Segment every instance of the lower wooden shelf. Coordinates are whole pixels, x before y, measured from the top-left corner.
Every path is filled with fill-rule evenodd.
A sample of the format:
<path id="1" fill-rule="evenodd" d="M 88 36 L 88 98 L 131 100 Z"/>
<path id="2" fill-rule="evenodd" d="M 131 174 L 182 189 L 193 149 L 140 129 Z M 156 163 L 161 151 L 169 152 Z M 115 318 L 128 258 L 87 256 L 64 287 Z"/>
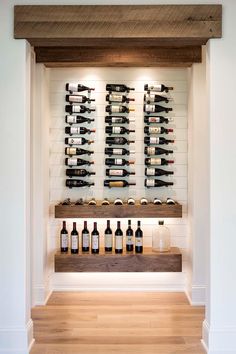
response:
<path id="1" fill-rule="evenodd" d="M 86 253 L 74 254 L 57 252 L 55 255 L 55 272 L 182 272 L 182 254 L 178 248 L 173 247 L 170 252 L 161 253 L 157 252 L 153 252 L 151 248 L 146 248 L 142 254 L 130 253 L 117 254 L 113 253 L 108 253 L 92 254 Z"/>

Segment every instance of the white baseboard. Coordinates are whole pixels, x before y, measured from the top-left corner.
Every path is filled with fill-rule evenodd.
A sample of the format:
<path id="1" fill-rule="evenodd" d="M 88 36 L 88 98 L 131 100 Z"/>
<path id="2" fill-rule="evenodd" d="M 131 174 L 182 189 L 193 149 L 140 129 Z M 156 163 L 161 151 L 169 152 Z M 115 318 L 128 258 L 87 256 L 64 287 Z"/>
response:
<path id="1" fill-rule="evenodd" d="M 0 331 L 0 354 L 28 354 L 33 345 L 34 341 L 33 334 L 33 321 L 30 319 L 27 324 L 24 328 L 1 328 Z"/>
<path id="2" fill-rule="evenodd" d="M 45 305 L 47 302 L 52 292 L 49 281 L 44 285 L 34 285 L 33 288 L 33 302 L 32 306 L 43 305 Z"/>
<path id="3" fill-rule="evenodd" d="M 193 285 L 189 289 L 185 291 L 187 297 L 189 301 L 192 306 L 204 306 L 206 302 L 205 301 L 205 296 L 206 288 L 205 286 Z"/>
<path id="4" fill-rule="evenodd" d="M 205 349 L 208 354 L 236 354 L 236 340 L 235 342 L 236 334 L 236 328 L 234 327 L 220 328 L 211 328 L 206 320 L 204 320 L 203 325 L 202 331 L 203 335 L 202 343 Z"/>

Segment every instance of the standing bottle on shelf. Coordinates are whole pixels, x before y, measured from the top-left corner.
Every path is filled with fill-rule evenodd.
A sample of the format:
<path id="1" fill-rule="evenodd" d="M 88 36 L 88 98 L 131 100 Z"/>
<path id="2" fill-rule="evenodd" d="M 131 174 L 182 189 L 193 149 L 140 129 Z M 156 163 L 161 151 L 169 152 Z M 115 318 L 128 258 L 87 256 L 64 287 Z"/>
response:
<path id="1" fill-rule="evenodd" d="M 68 232 L 66 228 L 66 221 L 63 221 L 63 225 L 62 229 L 60 233 L 60 248 L 62 253 L 64 253 L 68 252 L 69 241 L 68 236 Z"/>
<path id="2" fill-rule="evenodd" d="M 91 90 L 95 90 L 95 88 L 91 88 L 81 84 L 71 83 L 66 83 L 65 89 L 67 90 L 65 91 L 75 92 L 79 92 L 88 91 L 90 92 Z"/>
<path id="3" fill-rule="evenodd" d="M 105 111 L 110 114 L 115 113 L 130 113 L 131 111 L 135 111 L 135 109 L 127 107 L 128 106 L 118 105 L 107 105 Z"/>
<path id="4" fill-rule="evenodd" d="M 99 252 L 99 233 L 97 229 L 97 222 L 94 222 L 94 228 L 91 234 L 91 245 L 92 253 L 94 254 L 98 254 Z"/>
<path id="5" fill-rule="evenodd" d="M 147 113 L 147 114 L 154 113 L 166 112 L 167 113 L 173 110 L 172 108 L 164 107 L 159 105 L 151 104 L 144 104 L 143 109 L 143 111 Z"/>
<path id="6" fill-rule="evenodd" d="M 79 250 L 79 235 L 76 229 L 76 222 L 73 222 L 73 229 L 71 233 L 71 253 L 74 254 L 78 254 Z"/>
<path id="7" fill-rule="evenodd" d="M 138 253 L 143 253 L 143 233 L 141 229 L 141 223 L 139 220 L 137 224 L 137 229 L 135 233 L 135 252 Z"/>
<path id="8" fill-rule="evenodd" d="M 89 252 L 90 244 L 90 236 L 89 231 L 87 225 L 87 221 L 84 221 L 84 227 L 82 231 L 82 252 Z"/>
<path id="9" fill-rule="evenodd" d="M 162 92 L 168 92 L 169 90 L 173 90 L 173 87 L 168 87 L 163 84 L 146 84 L 144 85 L 144 89 L 145 91 Z"/>
<path id="10" fill-rule="evenodd" d="M 87 118 L 79 115 L 66 115 L 65 120 L 65 122 L 71 125 L 73 124 L 90 123 L 94 121 L 95 120 L 91 118 Z"/>
<path id="11" fill-rule="evenodd" d="M 165 226 L 164 225 L 164 221 L 162 220 L 160 220 L 158 224 L 159 224 L 156 234 L 154 231 L 153 234 L 152 245 L 153 251 L 162 252 L 166 252 L 170 251 L 171 247 L 171 241 L 170 230 Z"/>
<path id="12" fill-rule="evenodd" d="M 123 84 L 107 84 L 106 87 L 106 91 L 113 92 L 127 92 L 127 93 L 132 90 L 135 90 L 135 88 L 131 88 Z"/>
<path id="13" fill-rule="evenodd" d="M 131 220 L 128 220 L 128 229 L 126 231 L 126 251 L 128 252 L 132 252 L 133 250 L 133 231 L 131 227 Z"/>
<path id="14" fill-rule="evenodd" d="M 105 247 L 105 252 L 112 252 L 113 238 L 112 230 L 110 226 L 110 220 L 107 220 L 107 226 L 105 230 L 104 235 L 105 241 L 104 239 Z"/>
<path id="15" fill-rule="evenodd" d="M 117 221 L 117 228 L 115 232 L 115 253 L 119 254 L 117 253 L 123 253 L 123 233 L 120 227 L 121 224 L 120 221 Z"/>

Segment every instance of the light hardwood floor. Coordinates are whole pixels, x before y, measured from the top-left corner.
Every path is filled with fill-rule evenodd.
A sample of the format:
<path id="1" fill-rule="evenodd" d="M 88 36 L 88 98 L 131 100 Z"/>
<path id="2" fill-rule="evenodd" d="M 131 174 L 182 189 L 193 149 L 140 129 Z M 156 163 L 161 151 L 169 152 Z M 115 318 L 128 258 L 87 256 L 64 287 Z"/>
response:
<path id="1" fill-rule="evenodd" d="M 190 307 L 184 293 L 133 293 L 122 292 L 116 293 L 88 292 L 55 292 L 51 296 L 46 306 L 40 306 L 33 308 L 32 313 L 34 324 L 34 336 L 36 341 L 30 354 L 115 354 L 206 354 L 200 343 L 202 322 L 204 318 L 204 307 Z"/>

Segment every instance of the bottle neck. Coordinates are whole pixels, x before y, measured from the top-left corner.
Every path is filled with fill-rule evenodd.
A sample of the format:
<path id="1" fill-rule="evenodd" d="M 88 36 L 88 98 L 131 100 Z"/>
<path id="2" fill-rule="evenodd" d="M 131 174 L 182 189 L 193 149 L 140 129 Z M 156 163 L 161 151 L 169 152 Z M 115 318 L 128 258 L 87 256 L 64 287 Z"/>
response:
<path id="1" fill-rule="evenodd" d="M 73 222 L 73 231 L 76 231 L 76 222 Z"/>
<path id="2" fill-rule="evenodd" d="M 87 221 L 84 221 L 84 229 L 87 229 Z"/>
<path id="3" fill-rule="evenodd" d="M 63 229 L 66 229 L 66 221 L 63 221 Z"/>
<path id="4" fill-rule="evenodd" d="M 107 220 L 107 228 L 110 228 L 110 220 Z"/>
<path id="5" fill-rule="evenodd" d="M 94 230 L 97 231 L 97 222 L 94 222 Z"/>

